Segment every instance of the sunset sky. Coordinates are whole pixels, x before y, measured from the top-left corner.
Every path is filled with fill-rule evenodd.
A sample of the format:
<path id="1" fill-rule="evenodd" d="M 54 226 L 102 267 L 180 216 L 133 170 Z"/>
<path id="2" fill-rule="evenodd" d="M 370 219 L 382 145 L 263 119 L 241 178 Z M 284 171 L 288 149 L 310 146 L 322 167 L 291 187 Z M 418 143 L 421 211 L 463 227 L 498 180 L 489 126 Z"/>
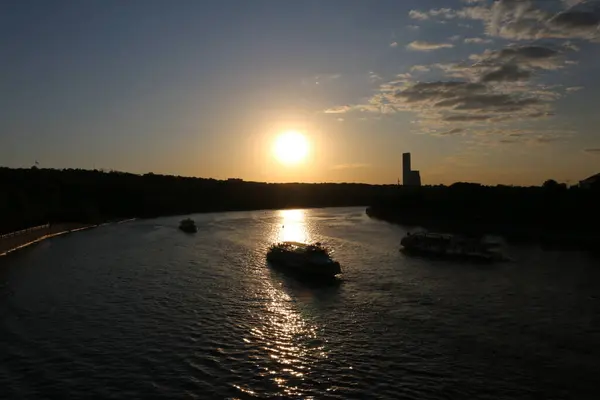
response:
<path id="1" fill-rule="evenodd" d="M 413 168 L 420 170 L 424 185 L 468 181 L 490 184 L 540 184 L 548 178 L 574 183 L 600 170 L 600 3 L 571 0 L 460 0 L 251 0 L 165 0 L 43 1 L 16 0 L 0 2 L 0 166 L 29 167 L 37 160 L 41 167 L 105 168 L 140 173 L 151 172 L 193 176 L 268 181 L 395 183 L 401 172 L 401 152 L 412 152 Z M 289 131 L 301 132 L 308 142 L 308 157 L 295 164 L 282 164 L 271 150 L 279 134 Z"/>

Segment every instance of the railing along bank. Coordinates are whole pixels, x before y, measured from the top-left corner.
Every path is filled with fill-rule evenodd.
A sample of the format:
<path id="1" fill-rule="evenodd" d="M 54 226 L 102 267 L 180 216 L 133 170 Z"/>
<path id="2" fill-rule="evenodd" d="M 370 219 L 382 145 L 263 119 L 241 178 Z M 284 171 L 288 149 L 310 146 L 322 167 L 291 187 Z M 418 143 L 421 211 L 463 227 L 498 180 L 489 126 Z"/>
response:
<path id="1" fill-rule="evenodd" d="M 25 234 L 42 229 L 49 228 L 50 224 L 43 224 L 45 225 L 41 225 L 24 229 L 22 230 L 12 232 L 0 235 L 0 239 L 3 239 L 17 236 Z"/>

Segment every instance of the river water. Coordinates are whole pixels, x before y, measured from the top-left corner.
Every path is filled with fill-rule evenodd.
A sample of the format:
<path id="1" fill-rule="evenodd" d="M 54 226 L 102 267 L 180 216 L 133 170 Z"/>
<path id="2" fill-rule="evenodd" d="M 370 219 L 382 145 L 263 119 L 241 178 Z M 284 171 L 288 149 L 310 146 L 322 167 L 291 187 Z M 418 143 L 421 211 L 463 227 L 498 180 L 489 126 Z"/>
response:
<path id="1" fill-rule="evenodd" d="M 194 215 L 200 232 L 191 236 L 176 230 L 180 216 L 111 225 L 42 242 L 32 247 L 0 259 L 0 398 L 175 398 L 454 399 L 600 399 L 600 263 L 582 253 L 547 252 L 536 248 L 507 248 L 515 262 L 492 265 L 481 265 L 410 258 L 397 250 L 406 229 L 369 219 L 362 208 L 264 211 Z M 339 282 L 326 285 L 300 282 L 274 271 L 265 264 L 265 250 L 275 240 L 321 241 L 332 247 L 344 270 Z"/>

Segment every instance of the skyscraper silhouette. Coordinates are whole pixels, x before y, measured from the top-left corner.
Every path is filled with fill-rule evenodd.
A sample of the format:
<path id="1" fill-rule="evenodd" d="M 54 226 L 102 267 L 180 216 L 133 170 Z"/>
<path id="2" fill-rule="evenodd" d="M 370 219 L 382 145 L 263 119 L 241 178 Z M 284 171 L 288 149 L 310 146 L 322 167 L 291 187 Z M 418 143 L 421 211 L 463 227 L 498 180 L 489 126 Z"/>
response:
<path id="1" fill-rule="evenodd" d="M 415 171 L 411 170 L 411 153 L 402 153 L 403 175 L 403 186 L 421 186 L 421 182 L 420 175 L 419 171 Z"/>

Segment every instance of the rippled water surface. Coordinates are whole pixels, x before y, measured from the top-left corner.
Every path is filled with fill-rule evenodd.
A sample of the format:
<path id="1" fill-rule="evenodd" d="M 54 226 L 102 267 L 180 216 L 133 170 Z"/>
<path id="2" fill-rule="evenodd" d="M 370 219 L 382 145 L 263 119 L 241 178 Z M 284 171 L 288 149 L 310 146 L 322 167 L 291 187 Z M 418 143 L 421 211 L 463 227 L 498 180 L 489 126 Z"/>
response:
<path id="1" fill-rule="evenodd" d="M 312 398 L 464 399 L 599 398 L 600 356 L 600 262 L 580 253 L 545 252 L 535 248 L 508 248 L 516 262 L 488 266 L 410 258 L 397 251 L 405 229 L 369 219 L 362 208 L 244 212 L 195 215 L 200 232 L 190 236 L 177 230 L 179 216 L 107 226 L 49 240 L 0 259 L 0 398 Z M 344 271 L 339 281 L 329 285 L 301 282 L 271 270 L 265 263 L 265 249 L 275 240 L 321 241 L 332 247 Z"/>

